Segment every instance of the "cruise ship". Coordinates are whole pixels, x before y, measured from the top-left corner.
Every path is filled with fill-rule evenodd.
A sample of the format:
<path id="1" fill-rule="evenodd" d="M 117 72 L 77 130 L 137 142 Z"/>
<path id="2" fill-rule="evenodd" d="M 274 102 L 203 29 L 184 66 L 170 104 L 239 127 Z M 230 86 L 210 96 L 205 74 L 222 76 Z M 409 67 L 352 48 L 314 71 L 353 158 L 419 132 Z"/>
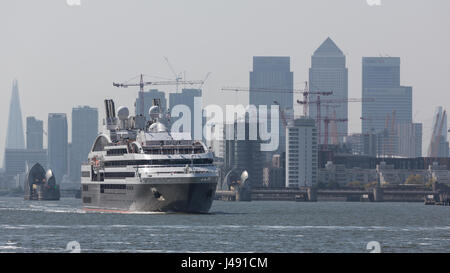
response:
<path id="1" fill-rule="evenodd" d="M 81 189 L 83 208 L 88 211 L 119 212 L 171 212 L 194 213 L 208 213 L 213 202 L 218 179 L 218 172 L 213 162 L 213 155 L 201 140 L 191 140 L 191 133 L 170 133 L 164 123 L 165 115 L 161 111 L 159 100 L 153 100 L 153 105 L 149 111 L 150 121 L 146 121 L 143 115 L 129 117 L 129 110 L 125 107 L 118 107 L 117 112 L 117 118 L 113 100 L 105 100 L 106 116 L 105 122 L 106 130 L 97 137 L 88 156 L 88 162 L 82 165 L 82 174 Z"/>

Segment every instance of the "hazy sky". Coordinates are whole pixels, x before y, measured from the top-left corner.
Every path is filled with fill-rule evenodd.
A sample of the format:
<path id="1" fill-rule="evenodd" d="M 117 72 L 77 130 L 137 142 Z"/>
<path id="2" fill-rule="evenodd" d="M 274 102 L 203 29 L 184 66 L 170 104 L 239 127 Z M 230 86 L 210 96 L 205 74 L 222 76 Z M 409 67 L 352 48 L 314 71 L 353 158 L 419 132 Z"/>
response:
<path id="1" fill-rule="evenodd" d="M 72 106 L 87 105 L 100 108 L 100 116 L 104 116 L 102 104 L 105 97 L 115 98 L 116 104 L 132 107 L 138 89 L 119 89 L 112 87 L 112 81 L 124 81 L 140 73 L 170 78 L 172 74 L 162 56 L 167 56 L 177 71 L 185 71 L 188 79 L 203 79 L 208 72 L 213 72 L 204 87 L 205 103 L 248 103 L 248 93 L 232 94 L 219 91 L 222 86 L 248 86 L 249 72 L 252 66 L 252 56 L 276 55 L 290 56 L 295 86 L 301 88 L 308 75 L 311 54 L 329 35 L 346 54 L 349 71 L 349 97 L 361 98 L 361 57 L 366 56 L 401 56 L 401 84 L 413 86 L 413 118 L 415 122 L 424 122 L 424 151 L 426 151 L 435 106 L 442 105 L 449 110 L 450 38 L 450 0 L 381 0 L 381 6 L 369 6 L 365 0 L 159 0 L 81 0 L 81 6 L 68 6 L 65 0 L 0 0 L 0 151 L 4 149 L 9 104 L 13 79 L 18 78 L 23 118 L 33 115 L 43 120 L 46 128 L 48 112 L 68 112 L 69 124 Z M 361 104 L 352 102 L 349 106 L 349 132 L 360 132 Z M 4 153 L 0 152 L 0 162 Z"/>

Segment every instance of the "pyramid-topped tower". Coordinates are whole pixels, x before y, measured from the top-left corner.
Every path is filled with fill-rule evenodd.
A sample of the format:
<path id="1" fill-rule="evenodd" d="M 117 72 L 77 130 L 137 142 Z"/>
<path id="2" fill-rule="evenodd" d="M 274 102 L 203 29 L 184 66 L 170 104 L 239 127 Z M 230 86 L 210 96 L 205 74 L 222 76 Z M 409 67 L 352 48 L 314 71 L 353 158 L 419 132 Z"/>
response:
<path id="1" fill-rule="evenodd" d="M 314 55 L 343 55 L 342 51 L 340 50 L 333 40 L 329 37 L 315 50 Z"/>

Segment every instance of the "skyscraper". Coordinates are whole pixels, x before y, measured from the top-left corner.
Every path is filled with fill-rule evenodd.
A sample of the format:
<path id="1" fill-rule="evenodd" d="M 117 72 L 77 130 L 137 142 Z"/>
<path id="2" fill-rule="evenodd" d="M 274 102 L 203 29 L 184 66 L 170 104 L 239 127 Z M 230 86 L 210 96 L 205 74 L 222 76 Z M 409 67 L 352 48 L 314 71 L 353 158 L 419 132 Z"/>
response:
<path id="1" fill-rule="evenodd" d="M 342 51 L 337 46 L 332 39 L 328 37 L 313 54 L 311 60 L 311 67 L 309 70 L 309 89 L 313 92 L 333 92 L 332 96 L 327 96 L 326 99 L 340 99 L 344 100 L 348 99 L 348 70 L 346 67 L 346 58 Z M 337 119 L 348 119 L 348 103 L 339 103 L 339 107 L 335 108 Z M 338 138 L 341 143 L 343 141 L 343 137 L 347 135 L 348 131 L 348 122 L 339 122 L 337 125 Z M 332 118 L 334 114 L 330 111 L 327 113 L 328 108 L 323 103 L 320 107 L 321 117 L 327 116 Z M 317 109 L 316 105 L 311 105 L 309 108 L 309 114 L 312 119 L 317 119 Z M 311 94 L 310 101 L 317 101 L 317 95 Z M 319 144 L 324 143 L 324 134 L 321 133 Z M 321 132 L 324 132 L 324 122 L 321 121 Z M 328 143 L 331 142 L 329 138 Z"/>
<path id="2" fill-rule="evenodd" d="M 19 95 L 18 84 L 17 80 L 13 81 L 12 93 L 10 103 L 8 126 L 6 140 L 6 149 L 25 149 L 25 143 L 23 126 Z"/>
<path id="3" fill-rule="evenodd" d="M 98 109 L 85 106 L 83 107 L 77 107 L 72 109 L 72 140 L 70 154 L 70 168 L 69 172 L 71 181 L 80 182 L 81 174 L 81 164 L 87 161 L 88 154 L 98 133 Z"/>
<path id="4" fill-rule="evenodd" d="M 165 93 L 156 89 L 152 89 L 143 93 L 144 103 L 144 111 L 146 119 L 146 120 L 150 120 L 150 116 L 149 116 L 148 112 L 150 108 L 153 104 L 153 99 L 159 99 L 161 104 L 161 109 L 163 113 L 167 113 L 167 101 L 165 95 Z M 140 114 L 140 100 L 141 99 L 137 98 L 135 104 L 136 115 L 138 115 L 139 112 Z"/>
<path id="5" fill-rule="evenodd" d="M 182 93 L 170 93 L 169 98 L 170 112 L 176 105 L 186 105 L 190 109 L 191 115 L 191 124 L 190 128 L 183 128 L 183 132 L 190 132 L 193 139 L 202 139 L 202 135 L 195 135 L 196 129 L 199 130 L 199 134 L 202 134 L 203 125 L 205 120 L 202 115 L 202 89 L 182 89 Z M 199 109 L 195 109 L 195 99 L 200 100 Z M 171 117 L 171 125 L 179 118 L 176 117 Z"/>
<path id="6" fill-rule="evenodd" d="M 250 71 L 250 85 L 249 104 L 258 107 L 262 105 L 267 106 L 268 116 L 270 119 L 270 108 L 272 105 L 279 104 L 280 109 L 286 113 L 293 112 L 293 72 L 291 72 L 290 63 L 290 57 L 255 56 L 257 57 L 253 57 L 253 71 Z M 279 146 L 277 150 L 272 153 L 266 153 L 266 159 L 271 160 L 273 153 L 280 154 L 284 152 L 286 147 L 285 135 L 286 131 L 281 120 L 280 119 L 278 128 L 279 134 Z M 270 122 L 267 123 L 268 128 L 273 131 L 270 127 Z M 263 91 L 269 91 L 273 88 L 273 92 L 260 92 Z"/>
<path id="7" fill-rule="evenodd" d="M 367 133 L 373 130 L 377 133 L 383 131 L 385 127 L 387 115 L 390 115 L 390 121 L 395 110 L 395 124 L 403 123 L 412 124 L 412 87 L 400 86 L 400 58 L 396 57 L 363 57 L 362 63 L 363 65 L 362 70 L 362 99 L 372 99 L 375 101 L 363 101 L 362 106 L 362 133 Z"/>
<path id="8" fill-rule="evenodd" d="M 400 57 L 363 57 L 362 80 L 363 90 L 366 88 L 395 88 L 400 86 Z"/>
<path id="9" fill-rule="evenodd" d="M 315 120 L 305 117 L 298 119 L 296 119 L 289 123 L 286 129 L 287 135 L 288 136 L 286 146 L 286 187 L 288 188 L 311 187 L 317 183 L 318 173 L 318 166 L 317 133 Z"/>
<path id="10" fill-rule="evenodd" d="M 62 181 L 63 177 L 67 174 L 68 162 L 68 132 L 67 119 L 66 114 L 62 113 L 50 113 L 48 116 L 48 153 L 49 161 L 48 159 L 49 168 L 52 169 L 53 173 L 58 181 Z"/>
<path id="11" fill-rule="evenodd" d="M 43 148 L 43 122 L 42 120 L 38 120 L 34 117 L 27 117 L 26 122 L 26 137 L 27 141 L 26 145 L 28 150 L 42 150 Z"/>

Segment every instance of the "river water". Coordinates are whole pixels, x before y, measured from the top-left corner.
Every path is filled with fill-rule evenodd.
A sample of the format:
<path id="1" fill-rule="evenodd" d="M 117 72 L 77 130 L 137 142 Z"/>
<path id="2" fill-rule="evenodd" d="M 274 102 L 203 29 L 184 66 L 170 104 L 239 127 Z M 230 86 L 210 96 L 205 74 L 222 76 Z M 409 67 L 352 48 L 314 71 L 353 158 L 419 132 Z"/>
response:
<path id="1" fill-rule="evenodd" d="M 64 198 L 60 201 L 25 201 L 20 198 L 1 197 L 0 202 L 0 252 L 65 252 L 69 242 L 76 241 L 82 252 L 288 252 L 292 253 L 311 252 L 368 252 L 367 244 L 373 241 L 378 242 L 382 252 L 450 252 L 450 207 L 434 206 L 426 206 L 421 203 L 373 203 L 327 202 L 308 203 L 294 202 L 231 202 L 215 201 L 210 214 L 203 215 L 148 213 L 121 214 L 88 212 L 82 211 L 80 199 Z"/>

